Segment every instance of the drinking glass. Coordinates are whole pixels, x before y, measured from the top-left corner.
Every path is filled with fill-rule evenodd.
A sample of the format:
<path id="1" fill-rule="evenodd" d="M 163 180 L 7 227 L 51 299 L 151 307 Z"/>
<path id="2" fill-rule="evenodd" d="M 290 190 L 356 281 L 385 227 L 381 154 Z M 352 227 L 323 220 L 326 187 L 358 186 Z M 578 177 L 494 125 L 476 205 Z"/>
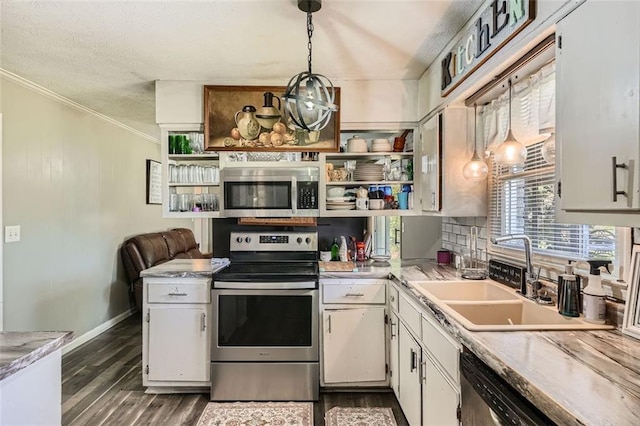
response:
<path id="1" fill-rule="evenodd" d="M 180 211 L 179 210 L 179 199 L 178 194 L 174 193 L 170 193 L 172 194 L 169 194 L 169 211 L 174 212 Z"/>
<path id="2" fill-rule="evenodd" d="M 356 160 L 346 160 L 344 163 L 345 170 L 347 171 L 347 181 L 353 181 L 353 172 L 355 171 L 356 167 Z"/>
<path id="3" fill-rule="evenodd" d="M 391 170 L 391 158 L 387 156 L 388 157 L 385 157 L 383 164 L 383 180 L 389 180 L 389 174 Z"/>

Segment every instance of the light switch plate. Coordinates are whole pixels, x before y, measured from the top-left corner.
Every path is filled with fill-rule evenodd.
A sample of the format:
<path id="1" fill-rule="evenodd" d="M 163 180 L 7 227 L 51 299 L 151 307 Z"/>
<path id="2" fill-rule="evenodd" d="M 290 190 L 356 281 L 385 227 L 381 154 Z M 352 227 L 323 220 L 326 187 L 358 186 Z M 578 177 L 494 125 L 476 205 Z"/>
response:
<path id="1" fill-rule="evenodd" d="M 18 225 L 14 226 L 6 226 L 5 229 L 5 243 L 16 242 L 20 241 L 20 227 L 21 226 Z"/>

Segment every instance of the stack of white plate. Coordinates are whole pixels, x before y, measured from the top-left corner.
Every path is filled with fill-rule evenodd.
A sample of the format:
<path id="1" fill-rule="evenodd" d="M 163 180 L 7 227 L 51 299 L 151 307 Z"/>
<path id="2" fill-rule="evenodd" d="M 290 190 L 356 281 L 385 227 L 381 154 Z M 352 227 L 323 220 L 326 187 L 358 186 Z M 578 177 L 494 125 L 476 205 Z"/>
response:
<path id="1" fill-rule="evenodd" d="M 326 202 L 326 206 L 327 210 L 351 210 L 355 209 L 355 198 L 350 196 L 344 196 L 342 197 L 327 197 Z"/>
<path id="2" fill-rule="evenodd" d="M 381 181 L 383 177 L 383 166 L 379 164 L 358 163 L 358 164 L 354 172 L 354 179 L 357 181 Z"/>
<path id="3" fill-rule="evenodd" d="M 390 142 L 386 139 L 373 139 L 371 149 L 372 152 L 390 152 L 392 149 Z"/>

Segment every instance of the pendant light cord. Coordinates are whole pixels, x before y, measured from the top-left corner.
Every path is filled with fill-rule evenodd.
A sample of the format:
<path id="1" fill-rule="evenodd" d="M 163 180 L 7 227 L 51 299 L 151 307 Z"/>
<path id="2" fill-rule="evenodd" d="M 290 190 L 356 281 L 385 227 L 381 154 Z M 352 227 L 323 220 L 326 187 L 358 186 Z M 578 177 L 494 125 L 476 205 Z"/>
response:
<path id="1" fill-rule="evenodd" d="M 309 10 L 309 12 L 307 12 L 307 24 L 308 46 L 308 68 L 309 74 L 312 74 L 312 44 L 311 40 L 313 32 L 312 14 Z"/>
<path id="2" fill-rule="evenodd" d="M 477 104 L 474 104 L 474 156 L 477 155 Z"/>
<path id="3" fill-rule="evenodd" d="M 508 80 L 509 88 L 509 130 L 511 130 L 512 123 L 511 119 L 511 115 L 512 91 L 512 84 L 511 79 Z"/>

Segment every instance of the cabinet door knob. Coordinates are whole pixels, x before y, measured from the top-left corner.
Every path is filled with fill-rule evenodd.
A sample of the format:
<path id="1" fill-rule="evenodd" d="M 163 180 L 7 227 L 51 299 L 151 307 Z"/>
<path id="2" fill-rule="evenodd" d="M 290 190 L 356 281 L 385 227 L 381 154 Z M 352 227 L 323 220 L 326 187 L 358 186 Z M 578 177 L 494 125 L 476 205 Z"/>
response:
<path id="1" fill-rule="evenodd" d="M 331 316 L 329 313 L 328 318 L 328 333 L 331 334 Z"/>
<path id="2" fill-rule="evenodd" d="M 410 371 L 413 372 L 417 367 L 417 353 L 411 349 L 410 350 L 410 358 L 411 356 L 410 363 Z"/>
<path id="3" fill-rule="evenodd" d="M 184 297 L 182 296 L 187 296 L 187 293 L 168 293 L 169 296 L 179 296 Z"/>
<path id="4" fill-rule="evenodd" d="M 394 332 L 394 327 L 397 325 L 392 322 L 394 321 L 391 321 L 390 324 L 390 334 L 391 339 L 395 338 L 396 336 L 396 334 Z"/>
<path id="5" fill-rule="evenodd" d="M 364 293 L 347 293 L 346 292 L 345 297 L 363 297 L 364 295 Z"/>
<path id="6" fill-rule="evenodd" d="M 203 332 L 206 331 L 206 313 L 202 313 L 201 318 L 202 330 Z"/>

